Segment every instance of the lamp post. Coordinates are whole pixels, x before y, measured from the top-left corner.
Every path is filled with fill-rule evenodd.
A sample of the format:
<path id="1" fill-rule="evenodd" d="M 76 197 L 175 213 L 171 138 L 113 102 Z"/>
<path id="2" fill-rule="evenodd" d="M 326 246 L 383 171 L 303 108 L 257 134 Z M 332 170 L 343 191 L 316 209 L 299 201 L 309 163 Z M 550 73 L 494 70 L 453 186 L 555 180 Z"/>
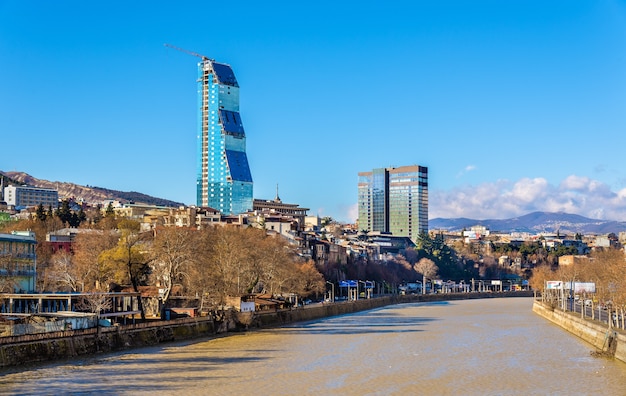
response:
<path id="1" fill-rule="evenodd" d="M 331 302 L 335 303 L 334 302 L 334 283 L 327 281 L 326 282 L 326 283 L 331 285 L 331 294 L 330 298 Z"/>
<path id="2" fill-rule="evenodd" d="M 369 293 L 369 289 L 367 287 L 367 283 L 364 281 L 360 281 L 360 280 L 357 282 L 365 284 L 364 285 L 364 287 L 365 297 L 369 299 L 370 298 Z"/>

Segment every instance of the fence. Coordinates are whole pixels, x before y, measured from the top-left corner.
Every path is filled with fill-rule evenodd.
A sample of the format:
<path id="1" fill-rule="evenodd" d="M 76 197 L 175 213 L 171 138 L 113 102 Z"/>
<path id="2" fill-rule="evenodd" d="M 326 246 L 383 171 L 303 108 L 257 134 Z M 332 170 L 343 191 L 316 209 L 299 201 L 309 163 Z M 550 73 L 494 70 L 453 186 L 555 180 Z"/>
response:
<path id="1" fill-rule="evenodd" d="M 124 333 L 139 330 L 175 327 L 190 324 L 196 324 L 206 322 L 212 322 L 212 319 L 208 317 L 201 317 L 197 318 L 183 318 L 166 321 L 157 320 L 148 322 L 123 325 L 117 325 L 109 327 L 95 327 L 84 329 L 79 329 L 69 330 L 59 328 L 59 331 L 54 331 L 42 333 L 13 335 L 9 336 L 0 336 L 0 345 L 6 345 L 56 339 L 70 337 L 103 334 L 114 332 Z"/>

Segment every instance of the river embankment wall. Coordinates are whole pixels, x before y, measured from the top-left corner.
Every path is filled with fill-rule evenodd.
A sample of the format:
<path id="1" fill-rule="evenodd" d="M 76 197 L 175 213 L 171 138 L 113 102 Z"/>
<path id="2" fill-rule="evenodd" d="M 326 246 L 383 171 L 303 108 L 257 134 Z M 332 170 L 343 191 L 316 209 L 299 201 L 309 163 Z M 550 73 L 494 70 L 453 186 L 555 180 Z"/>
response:
<path id="1" fill-rule="evenodd" d="M 407 303 L 445 301 L 470 299 L 506 297 L 530 297 L 532 292 L 481 293 L 467 293 L 418 295 L 392 295 L 376 298 L 325 304 L 319 304 L 293 309 L 267 312 L 239 313 L 223 321 L 215 322 L 211 317 L 182 318 L 169 321 L 161 321 L 87 329 L 8 337 L 0 337 L 0 368 L 49 361 L 68 359 L 84 355 L 90 355 L 156 345 L 168 342 L 207 338 L 260 328 L 277 327 L 291 323 L 308 321 L 358 312 L 396 304 Z"/>
<path id="2" fill-rule="evenodd" d="M 425 294 L 393 295 L 369 299 L 361 299 L 342 303 L 324 304 L 312 306 L 302 309 L 303 308 L 267 313 L 257 313 L 254 319 L 250 325 L 252 327 L 264 327 L 285 325 L 289 323 L 307 321 L 368 310 L 390 305 L 405 303 L 445 301 L 473 299 L 495 298 L 504 297 L 532 297 L 534 293 L 525 291 L 517 291 L 515 292 L 504 292 L 500 293 L 482 292 L 439 294 Z"/>
<path id="3" fill-rule="evenodd" d="M 582 318 L 577 314 L 562 311 L 554 308 L 539 301 L 535 301 L 533 305 L 533 312 L 548 320 L 580 338 L 595 347 L 597 351 L 611 355 L 622 362 L 626 362 L 626 334 L 616 329 L 609 329 L 607 324 L 602 323 L 588 319 Z"/>
<path id="4" fill-rule="evenodd" d="M 216 331 L 214 322 L 211 318 L 202 317 L 198 318 L 186 318 L 169 321 L 162 321 L 118 326 L 95 328 L 9 337 L 0 337 L 0 367 L 8 367 L 47 361 L 56 361 L 81 356 L 161 344 L 166 342 L 183 340 L 215 335 Z"/>

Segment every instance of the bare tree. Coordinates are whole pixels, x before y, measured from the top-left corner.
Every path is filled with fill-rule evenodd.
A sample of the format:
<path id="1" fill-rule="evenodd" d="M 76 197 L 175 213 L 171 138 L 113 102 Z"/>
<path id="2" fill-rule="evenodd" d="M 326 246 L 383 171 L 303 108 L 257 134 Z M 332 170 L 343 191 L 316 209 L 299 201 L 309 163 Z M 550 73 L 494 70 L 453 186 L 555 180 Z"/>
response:
<path id="1" fill-rule="evenodd" d="M 626 309 L 626 262 L 623 250 L 611 249 L 604 249 L 606 250 L 596 251 L 592 256 L 593 261 L 589 264 L 593 267 L 597 281 L 596 288 L 606 300 L 604 301 L 610 301 L 609 312 L 611 319 L 614 313 L 617 318 L 621 317 L 622 321 L 618 324 L 623 328 L 625 327 L 624 316 Z M 612 320 L 609 320 L 609 326 L 612 326 Z"/>
<path id="2" fill-rule="evenodd" d="M 208 295 L 214 305 L 224 305 L 227 296 L 233 296 L 242 295 L 252 274 L 247 271 L 248 265 L 248 250 L 254 248 L 245 241 L 244 234 L 245 230 L 228 227 L 212 227 L 201 231 L 198 244 L 199 249 L 192 272 L 194 277 L 190 280 L 190 285 L 195 293 L 203 298 Z"/>
<path id="3" fill-rule="evenodd" d="M 545 289 L 546 281 L 554 279 L 554 275 L 549 265 L 541 265 L 533 269 L 531 278 L 529 280 L 529 284 L 532 289 L 536 297 L 538 290 L 540 292 L 542 297 L 543 302 L 546 296 Z"/>
<path id="4" fill-rule="evenodd" d="M 104 261 L 102 256 L 103 252 L 114 247 L 119 238 L 119 234 L 113 230 L 85 230 L 76 236 L 73 246 L 74 255 L 72 261 L 73 267 L 77 278 L 76 282 L 81 284 L 81 291 L 108 291 L 107 286 L 114 276 L 114 269 Z"/>
<path id="5" fill-rule="evenodd" d="M 77 309 L 88 312 L 95 313 L 99 319 L 101 314 L 111 309 L 112 307 L 112 300 L 108 298 L 106 293 L 101 293 L 98 292 L 94 293 L 87 293 L 81 296 L 81 298 L 77 304 Z"/>
<path id="6" fill-rule="evenodd" d="M 50 290 L 57 291 L 66 291 L 73 292 L 84 291 L 84 282 L 81 276 L 73 262 L 73 256 L 70 252 L 62 251 L 62 250 L 55 253 L 50 260 L 50 264 L 46 272 L 47 283 Z"/>
<path id="7" fill-rule="evenodd" d="M 422 258 L 413 267 L 416 272 L 422 274 L 423 281 L 422 284 L 422 294 L 425 294 L 426 290 L 426 280 L 432 278 L 437 275 L 438 268 L 433 261 L 427 258 Z"/>
<path id="8" fill-rule="evenodd" d="M 191 272 L 191 267 L 198 252 L 196 240 L 198 235 L 198 231 L 187 228 L 169 227 L 157 231 L 151 246 L 152 264 L 153 271 L 152 275 L 165 291 L 162 297 L 163 304 L 167 301 L 174 285 L 177 283 L 189 285 L 190 277 L 194 276 Z"/>
<path id="9" fill-rule="evenodd" d="M 313 261 L 309 261 L 302 263 L 295 263 L 296 274 L 296 281 L 293 288 L 293 292 L 305 297 L 310 295 L 323 293 L 325 290 L 325 281 L 321 273 L 317 270 Z"/>

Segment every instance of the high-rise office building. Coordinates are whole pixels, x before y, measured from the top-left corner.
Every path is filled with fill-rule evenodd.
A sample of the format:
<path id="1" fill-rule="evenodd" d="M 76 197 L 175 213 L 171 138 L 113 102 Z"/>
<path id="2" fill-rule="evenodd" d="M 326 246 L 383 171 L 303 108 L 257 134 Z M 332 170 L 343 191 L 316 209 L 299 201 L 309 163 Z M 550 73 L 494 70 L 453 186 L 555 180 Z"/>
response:
<path id="1" fill-rule="evenodd" d="M 228 64 L 219 63 L 202 56 L 202 60 L 198 65 L 199 76 L 198 81 L 199 123 L 197 156 L 198 160 L 197 181 L 197 206 L 210 206 L 225 214 L 238 214 L 253 209 L 253 182 L 246 154 L 246 138 L 239 110 L 239 86 L 232 69 Z"/>
<path id="2" fill-rule="evenodd" d="M 428 230 L 428 171 L 427 167 L 415 165 L 395 168 L 379 168 L 369 172 L 359 172 L 358 177 L 358 215 L 359 229 L 369 231 L 388 232 L 395 236 L 407 236 L 415 241 L 420 234 L 426 234 Z"/>

